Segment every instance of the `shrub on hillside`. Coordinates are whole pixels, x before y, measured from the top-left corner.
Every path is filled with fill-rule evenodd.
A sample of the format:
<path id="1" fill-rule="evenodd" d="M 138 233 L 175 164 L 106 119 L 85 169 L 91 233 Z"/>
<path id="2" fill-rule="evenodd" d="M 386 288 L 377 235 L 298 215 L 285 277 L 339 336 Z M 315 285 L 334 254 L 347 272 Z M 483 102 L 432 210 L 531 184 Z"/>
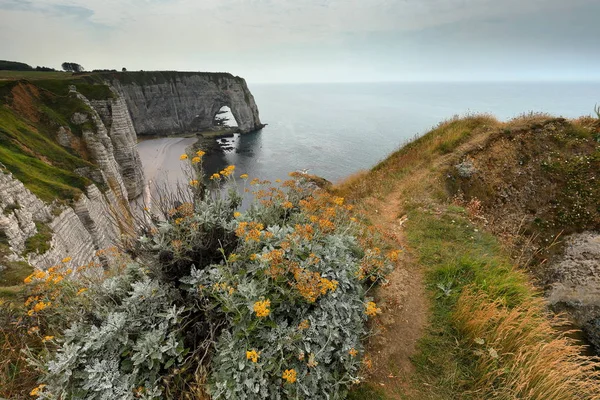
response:
<path id="1" fill-rule="evenodd" d="M 191 393 L 197 398 L 207 391 L 213 399 L 316 398 L 343 398 L 349 385 L 359 380 L 360 358 L 367 319 L 380 311 L 366 296 L 368 287 L 383 277 L 397 256 L 395 252 L 384 254 L 379 248 L 369 248 L 368 234 L 353 217 L 342 199 L 315 188 L 300 174 L 276 188 L 258 180 L 249 181 L 242 175 L 245 191 L 254 191 L 257 200 L 243 212 L 239 212 L 241 199 L 231 166 L 211 177 L 211 183 L 204 185 L 193 175 L 190 180 L 191 190 L 163 196 L 161 211 L 147 211 L 135 262 L 121 255 L 105 278 L 90 272 L 71 272 L 56 283 L 66 288 L 49 292 L 39 285 L 35 274 L 30 279 L 36 306 L 40 301 L 50 303 L 31 313 L 30 318 L 38 318 L 48 311 L 46 329 L 55 328 L 55 348 L 39 355 L 34 362 L 43 372 L 41 386 L 32 392 L 40 398 L 73 397 L 91 399 L 128 398 L 180 398 Z M 190 160 L 193 173 L 201 173 L 201 151 Z M 218 188 L 223 180 L 230 188 L 226 193 Z M 53 293 L 59 297 L 41 299 Z"/>

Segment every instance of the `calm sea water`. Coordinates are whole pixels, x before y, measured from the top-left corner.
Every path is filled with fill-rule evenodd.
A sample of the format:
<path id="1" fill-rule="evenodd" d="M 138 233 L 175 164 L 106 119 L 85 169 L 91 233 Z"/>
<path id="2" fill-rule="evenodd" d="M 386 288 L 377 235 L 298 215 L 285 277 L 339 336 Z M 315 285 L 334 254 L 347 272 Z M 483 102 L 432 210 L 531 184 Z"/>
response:
<path id="1" fill-rule="evenodd" d="M 547 112 L 558 116 L 573 117 L 592 114 L 594 105 L 600 102 L 600 82 L 570 83 L 395 83 L 355 84 L 249 85 L 260 111 L 261 120 L 269 125 L 259 132 L 238 136 L 231 143 L 232 149 L 226 153 L 207 157 L 205 165 L 209 173 L 220 170 L 227 165 L 234 164 L 237 172 L 264 179 L 285 179 L 290 171 L 306 169 L 312 174 L 320 175 L 335 182 L 361 169 L 368 169 L 409 140 L 425 133 L 441 121 L 459 115 L 484 112 L 505 120 L 527 112 Z M 188 140 L 171 143 L 170 154 L 180 154 L 188 144 Z M 150 141 L 144 141 L 145 153 L 157 154 Z M 165 143 L 159 140 L 155 146 L 163 151 Z M 156 156 L 149 168 L 156 172 Z"/>

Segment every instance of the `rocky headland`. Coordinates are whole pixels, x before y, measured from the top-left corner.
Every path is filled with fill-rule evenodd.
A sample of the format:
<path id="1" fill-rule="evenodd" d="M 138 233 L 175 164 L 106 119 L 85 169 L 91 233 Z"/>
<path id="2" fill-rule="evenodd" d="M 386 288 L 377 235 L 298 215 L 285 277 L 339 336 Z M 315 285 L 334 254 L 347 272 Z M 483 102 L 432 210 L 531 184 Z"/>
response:
<path id="1" fill-rule="evenodd" d="M 133 222 L 128 202 L 141 195 L 145 184 L 143 168 L 136 147 L 138 136 L 164 136 L 219 130 L 215 117 L 223 106 L 229 106 L 239 126 L 237 131 L 244 133 L 262 129 L 257 106 L 243 78 L 224 73 L 168 72 L 116 72 L 75 75 L 66 79 L 0 81 L 0 163 L 0 269 L 18 269 L 28 264 L 45 270 L 68 256 L 81 265 L 99 260 L 95 252 L 119 241 L 121 236 L 132 234 Z"/>

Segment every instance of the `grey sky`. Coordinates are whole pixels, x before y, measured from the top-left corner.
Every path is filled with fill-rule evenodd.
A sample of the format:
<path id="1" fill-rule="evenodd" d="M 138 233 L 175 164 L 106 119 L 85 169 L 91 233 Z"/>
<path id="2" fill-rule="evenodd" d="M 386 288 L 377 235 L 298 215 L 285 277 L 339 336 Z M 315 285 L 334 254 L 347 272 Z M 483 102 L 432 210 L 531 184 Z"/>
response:
<path id="1" fill-rule="evenodd" d="M 64 61 L 79 62 L 87 68 L 170 69 L 232 72 L 252 82 L 380 81 L 385 80 L 525 80 L 538 79 L 577 80 L 600 79 L 600 52 L 597 47 L 600 36 L 600 0 L 29 0 L 0 0 L 0 58 L 56 67 Z"/>

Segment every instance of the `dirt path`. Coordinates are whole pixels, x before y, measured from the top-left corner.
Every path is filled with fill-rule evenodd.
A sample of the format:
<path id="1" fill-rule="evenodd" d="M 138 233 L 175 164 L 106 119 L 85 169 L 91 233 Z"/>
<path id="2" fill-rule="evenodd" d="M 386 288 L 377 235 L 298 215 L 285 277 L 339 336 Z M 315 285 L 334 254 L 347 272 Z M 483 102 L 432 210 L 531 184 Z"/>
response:
<path id="1" fill-rule="evenodd" d="M 407 221 L 406 216 L 398 216 L 398 212 L 401 208 L 400 192 L 391 192 L 384 200 L 368 199 L 367 204 L 368 214 L 372 222 L 384 236 L 404 250 L 395 270 L 389 275 L 389 283 L 378 289 L 376 296 L 383 312 L 376 323 L 376 328 L 379 332 L 371 341 L 368 351 L 373 366 L 368 381 L 374 386 L 385 392 L 387 399 L 396 399 L 403 395 L 410 395 L 411 389 L 410 379 L 415 370 L 410 358 L 416 354 L 418 341 L 422 335 L 428 319 L 428 302 L 425 291 L 423 272 L 406 245 L 403 229 L 403 224 Z"/>

